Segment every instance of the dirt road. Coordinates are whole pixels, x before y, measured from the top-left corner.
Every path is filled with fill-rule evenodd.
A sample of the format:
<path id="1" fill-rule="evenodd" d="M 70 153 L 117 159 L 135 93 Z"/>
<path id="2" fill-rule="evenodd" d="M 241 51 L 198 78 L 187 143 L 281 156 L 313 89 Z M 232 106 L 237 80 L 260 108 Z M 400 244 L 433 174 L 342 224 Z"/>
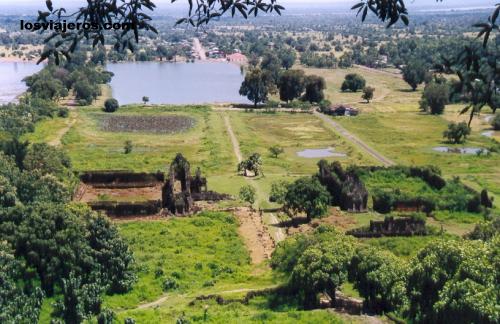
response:
<path id="1" fill-rule="evenodd" d="M 239 163 L 243 160 L 242 154 L 239 145 L 239 143 L 233 131 L 230 121 L 229 116 L 224 115 L 224 120 L 226 127 L 228 133 L 232 143 L 233 149 Z M 277 228 L 274 238 L 275 241 L 278 242 L 285 239 L 286 236 L 282 228 L 275 227 Z M 249 179 L 245 178 L 255 189 L 258 197 L 263 197 L 263 194 L 259 186 L 256 182 Z M 275 216 L 271 214 L 270 216 L 271 222 L 265 225 L 272 226 L 278 224 L 279 220 Z"/>
<path id="2" fill-rule="evenodd" d="M 396 164 L 394 162 L 372 148 L 365 143 L 356 136 L 347 130 L 328 116 L 323 114 L 319 112 L 314 112 L 314 115 L 326 122 L 326 123 L 332 127 L 341 135 L 370 155 L 385 166 L 391 166 Z"/>
<path id="3" fill-rule="evenodd" d="M 207 60 L 206 53 L 198 38 L 193 38 L 193 48 L 196 53 L 197 53 L 200 60 Z"/>

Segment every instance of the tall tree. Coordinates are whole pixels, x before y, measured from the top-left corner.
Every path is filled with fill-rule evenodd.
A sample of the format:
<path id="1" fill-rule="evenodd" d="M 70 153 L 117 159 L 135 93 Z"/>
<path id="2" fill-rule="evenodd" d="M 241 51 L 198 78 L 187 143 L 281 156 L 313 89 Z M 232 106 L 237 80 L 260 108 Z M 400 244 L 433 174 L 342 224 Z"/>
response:
<path id="1" fill-rule="evenodd" d="M 304 99 L 312 103 L 318 103 L 324 100 L 324 89 L 326 89 L 326 82 L 324 78 L 319 76 L 314 75 L 310 75 L 305 78 L 305 90 Z"/>
<path id="2" fill-rule="evenodd" d="M 414 59 L 409 61 L 407 65 L 402 69 L 403 78 L 411 87 L 414 92 L 417 89 L 418 85 L 424 82 L 426 78 L 428 71 L 424 62 L 419 60 Z"/>
<path id="3" fill-rule="evenodd" d="M 287 70 L 291 68 L 295 63 L 297 57 L 296 54 L 295 50 L 292 48 L 287 48 L 279 51 L 279 56 L 281 60 L 281 66 Z"/>
<path id="4" fill-rule="evenodd" d="M 278 87 L 281 100 L 288 102 L 295 99 L 300 97 L 304 91 L 305 85 L 305 76 L 304 71 L 300 70 L 288 70 L 283 72 L 279 80 Z"/>
<path id="5" fill-rule="evenodd" d="M 294 214 L 302 212 L 306 214 L 308 222 L 310 222 L 312 218 L 324 216 L 328 210 L 331 199 L 329 192 L 326 189 L 316 178 L 300 178 L 288 186 L 286 195 L 285 196 L 285 204 L 284 209 Z"/>
<path id="6" fill-rule="evenodd" d="M 256 68 L 251 70 L 247 73 L 239 91 L 240 95 L 245 96 L 254 103 L 254 107 L 257 107 L 257 104 L 267 101 L 269 94 L 275 91 L 275 87 L 271 76 L 266 72 L 258 68 Z"/>

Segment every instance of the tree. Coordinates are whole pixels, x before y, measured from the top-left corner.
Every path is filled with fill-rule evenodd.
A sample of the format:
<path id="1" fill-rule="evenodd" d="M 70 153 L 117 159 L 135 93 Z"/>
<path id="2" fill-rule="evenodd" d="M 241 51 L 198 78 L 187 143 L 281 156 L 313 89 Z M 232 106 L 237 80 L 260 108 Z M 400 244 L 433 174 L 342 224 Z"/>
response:
<path id="1" fill-rule="evenodd" d="M 336 290 L 339 287 L 347 280 L 349 264 L 354 253 L 354 246 L 353 241 L 342 235 L 337 235 L 336 239 L 319 243 L 308 248 L 303 252 L 293 270 L 291 276 L 291 285 L 299 290 L 304 301 L 306 307 L 314 306 L 317 302 L 317 294 L 324 292 L 328 294 L 332 300 L 332 306 L 335 306 Z"/>
<path id="2" fill-rule="evenodd" d="M 355 73 L 350 73 L 352 74 L 347 74 L 343 83 L 341 87 L 342 92 L 343 91 L 349 91 L 356 92 L 361 89 L 365 87 L 366 83 L 365 79 L 360 75 Z"/>
<path id="3" fill-rule="evenodd" d="M 268 95 L 274 91 L 274 85 L 271 77 L 269 73 L 265 72 L 258 68 L 256 68 L 249 71 L 245 76 L 245 78 L 240 88 L 239 93 L 240 95 L 245 96 L 254 103 L 254 107 L 257 107 L 257 104 L 267 101 Z"/>
<path id="4" fill-rule="evenodd" d="M 442 114 L 446 105 L 449 103 L 449 86 L 445 83 L 430 82 L 432 83 L 427 84 L 425 88 L 420 102 L 420 106 L 422 110 L 427 111 L 430 107 L 430 114 Z"/>
<path id="5" fill-rule="evenodd" d="M 255 176 L 257 176 L 262 173 L 262 160 L 260 154 L 256 153 L 253 153 L 248 159 L 243 161 L 238 164 L 238 172 L 243 172 L 246 177 L 247 175 L 247 171 L 251 171 L 253 172 Z"/>
<path id="6" fill-rule="evenodd" d="M 285 197 L 287 192 L 287 188 L 289 184 L 288 182 L 284 181 L 278 181 L 272 183 L 269 197 L 269 201 L 271 202 L 275 202 L 280 204 L 284 204 L 285 202 Z"/>
<path id="7" fill-rule="evenodd" d="M 319 76 L 314 75 L 310 75 L 305 78 L 305 93 L 303 99 L 313 103 L 313 102 L 318 103 L 322 101 L 325 97 L 323 91 L 326 87 L 326 83 L 324 78 Z"/>
<path id="8" fill-rule="evenodd" d="M 270 155 L 271 154 L 274 158 L 278 158 L 280 154 L 284 153 L 284 149 L 280 146 L 279 145 L 275 145 L 269 148 Z"/>
<path id="9" fill-rule="evenodd" d="M 409 62 L 402 70 L 403 76 L 404 81 L 408 83 L 411 87 L 414 92 L 417 89 L 418 85 L 424 82 L 426 78 L 428 71 L 424 62 L 414 59 Z"/>
<path id="10" fill-rule="evenodd" d="M 350 267 L 350 279 L 354 282 L 354 286 L 365 299 L 368 306 L 371 310 L 378 312 L 388 312 L 397 310 L 405 304 L 407 300 L 406 293 L 406 279 L 407 265 L 402 260 L 391 253 L 387 252 L 371 247 L 359 247 L 352 259 Z"/>
<path id="11" fill-rule="evenodd" d="M 148 96 L 144 96 L 143 95 L 142 100 L 145 106 L 149 101 L 150 100 Z"/>
<path id="12" fill-rule="evenodd" d="M 275 54 L 272 52 L 267 52 L 263 54 L 262 60 L 260 66 L 261 69 L 269 74 L 272 78 L 274 83 L 277 83 L 279 79 L 281 70 L 281 61 L 279 57 Z"/>
<path id="13" fill-rule="evenodd" d="M 250 185 L 246 185 L 246 186 L 241 187 L 239 192 L 239 196 L 241 200 L 246 202 L 252 205 L 255 201 L 256 193 L 256 191 L 254 187 Z"/>
<path id="14" fill-rule="evenodd" d="M 329 193 L 323 185 L 315 178 L 300 178 L 288 186 L 286 195 L 285 196 L 285 204 L 284 209 L 295 214 L 302 212 L 306 213 L 307 221 L 310 222 L 312 218 L 320 217 L 326 214 L 331 198 Z"/>
<path id="15" fill-rule="evenodd" d="M 410 305 L 409 312 L 410 317 L 418 322 L 437 322 L 434 312 L 435 305 L 440 299 L 440 293 L 448 281 L 452 279 L 457 272 L 464 259 L 472 257 L 472 251 L 471 246 L 464 241 L 446 240 L 441 240 L 429 245 L 420 251 L 410 264 L 410 270 L 408 275 L 407 288 Z"/>
<path id="16" fill-rule="evenodd" d="M 43 292 L 38 288 L 31 287 L 32 283 L 26 284 L 23 288 L 20 283 L 25 272 L 22 262 L 14 256 L 13 252 L 8 244 L 4 241 L 0 241 L 0 323 L 35 323 L 39 321 L 39 316 L 43 299 Z"/>
<path id="17" fill-rule="evenodd" d="M 305 73 L 301 70 L 288 70 L 283 72 L 279 80 L 278 85 L 280 97 L 281 100 L 288 102 L 295 99 L 300 97 L 304 91 L 305 83 Z"/>
<path id="18" fill-rule="evenodd" d="M 466 139 L 468 135 L 470 135 L 471 131 L 470 127 L 465 122 L 457 123 L 452 122 L 448 125 L 448 129 L 443 133 L 443 137 L 448 139 L 448 141 L 454 144 L 458 144 L 463 143 Z"/>
<path id="19" fill-rule="evenodd" d="M 73 87 L 76 95 L 76 99 L 81 100 L 86 104 L 91 104 L 94 98 L 95 94 L 95 90 L 87 79 L 83 79 L 76 81 L 73 85 Z"/>
<path id="20" fill-rule="evenodd" d="M 279 57 L 281 60 L 281 66 L 287 70 L 289 70 L 294 64 L 296 60 L 296 53 L 294 49 L 292 48 L 288 48 L 286 49 L 282 49 L 279 53 Z"/>
<path id="21" fill-rule="evenodd" d="M 117 100 L 113 98 L 110 98 L 105 101 L 104 110 L 105 112 L 112 113 L 118 110 L 119 106 L 119 104 Z"/>
<path id="22" fill-rule="evenodd" d="M 368 86 L 367 86 L 363 88 L 363 92 L 362 99 L 366 100 L 367 104 L 368 103 L 373 99 L 374 95 L 375 88 Z"/>

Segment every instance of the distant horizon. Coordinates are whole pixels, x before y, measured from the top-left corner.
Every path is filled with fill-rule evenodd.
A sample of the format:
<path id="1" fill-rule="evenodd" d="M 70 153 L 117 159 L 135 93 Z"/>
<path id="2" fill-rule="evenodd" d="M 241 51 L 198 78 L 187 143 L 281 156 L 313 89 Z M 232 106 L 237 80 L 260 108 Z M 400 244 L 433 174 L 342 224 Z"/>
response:
<path id="1" fill-rule="evenodd" d="M 486 9 L 494 6 L 499 0 L 477 0 L 472 3 L 468 0 L 445 0 L 442 2 L 436 2 L 436 0 L 407 0 L 406 4 L 410 11 L 427 10 L 437 11 L 455 9 Z M 278 0 L 278 2 L 290 11 L 307 9 L 312 10 L 322 9 L 322 8 L 338 12 L 348 12 L 352 6 L 358 2 L 358 0 Z M 3 15 L 19 14 L 17 15 L 27 14 L 26 10 L 35 10 L 32 14 L 36 14 L 36 10 L 46 10 L 45 0 L 18 0 L 14 3 L 10 0 L 0 0 L 0 16 Z M 152 0 L 157 6 L 156 13 L 160 15 L 179 15 L 182 10 L 187 10 L 187 0 L 179 0 L 175 3 L 171 3 L 171 0 Z M 54 7 L 59 7 L 64 6 L 69 10 L 85 3 L 85 0 L 53 0 Z"/>

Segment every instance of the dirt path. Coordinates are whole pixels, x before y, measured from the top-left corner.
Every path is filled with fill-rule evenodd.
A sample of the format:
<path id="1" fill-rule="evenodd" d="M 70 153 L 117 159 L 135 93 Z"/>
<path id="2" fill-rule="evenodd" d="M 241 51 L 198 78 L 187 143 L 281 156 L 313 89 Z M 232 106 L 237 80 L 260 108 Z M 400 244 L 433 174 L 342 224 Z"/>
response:
<path id="1" fill-rule="evenodd" d="M 334 128 L 337 132 L 357 146 L 359 147 L 370 155 L 385 166 L 391 166 L 396 164 L 394 162 L 372 148 L 365 143 L 356 136 L 347 130 L 329 117 L 323 114 L 318 112 L 314 112 L 314 115 L 326 122 L 329 125 Z"/>
<path id="2" fill-rule="evenodd" d="M 266 227 L 261 216 L 258 212 L 254 211 L 249 208 L 237 208 L 235 211 L 235 215 L 238 219 L 240 223 L 238 230 L 240 234 L 243 238 L 248 249 L 252 260 L 252 264 L 259 264 L 265 260 L 269 259 L 275 247 L 275 244 Z"/>
<path id="3" fill-rule="evenodd" d="M 145 304 L 138 305 L 137 309 L 141 309 L 154 308 L 159 306 L 165 302 L 168 298 L 168 296 L 162 296 L 162 297 L 152 302 Z"/>
<path id="4" fill-rule="evenodd" d="M 57 146 L 61 145 L 61 141 L 63 136 L 71 129 L 76 122 L 77 118 L 75 117 L 71 117 L 69 120 L 69 121 L 65 127 L 57 132 L 56 135 L 56 137 L 52 140 L 47 143 L 52 146 Z"/>
<path id="5" fill-rule="evenodd" d="M 242 154 L 241 156 L 240 143 L 238 143 L 238 139 L 237 139 L 235 134 L 234 136 L 233 128 L 231 125 L 231 121 L 229 120 L 229 116 L 225 115 L 224 116 L 224 124 L 226 124 L 227 133 L 229 134 L 229 138 L 231 138 L 231 142 L 233 145 L 233 150 L 239 163 L 244 160 Z"/>
<path id="6" fill-rule="evenodd" d="M 270 217 L 271 223 L 269 223 L 277 228 L 275 238 L 276 243 L 277 243 L 284 240 L 286 237 L 286 236 L 281 228 L 277 227 L 280 223 L 279 219 L 272 213 L 269 213 Z"/>
<path id="7" fill-rule="evenodd" d="M 200 60 L 207 60 L 206 53 L 198 38 L 193 38 L 193 48 L 196 53 L 197 53 Z"/>
<path id="8" fill-rule="evenodd" d="M 230 122 L 229 116 L 224 115 L 224 119 L 225 125 L 233 147 L 234 154 L 236 155 L 238 162 L 241 162 L 243 159 L 238 140 L 235 135 Z M 286 236 L 282 228 L 276 227 L 276 232 L 274 238 L 276 242 L 283 240 Z M 245 178 L 255 189 L 257 193 L 257 197 L 262 197 L 263 195 L 261 190 L 257 183 L 247 178 Z M 279 220 L 273 215 L 271 215 L 271 223 L 266 225 L 274 226 L 273 225 L 279 224 Z"/>

